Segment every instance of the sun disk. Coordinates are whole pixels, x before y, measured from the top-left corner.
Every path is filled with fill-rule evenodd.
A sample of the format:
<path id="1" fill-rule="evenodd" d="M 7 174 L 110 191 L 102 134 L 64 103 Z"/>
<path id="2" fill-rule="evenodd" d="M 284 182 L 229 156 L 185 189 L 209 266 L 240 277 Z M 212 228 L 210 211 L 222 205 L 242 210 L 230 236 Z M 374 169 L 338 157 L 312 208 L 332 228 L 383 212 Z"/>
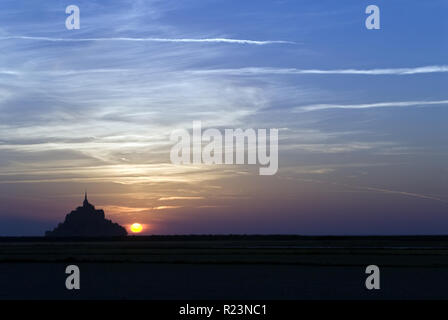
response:
<path id="1" fill-rule="evenodd" d="M 139 223 L 135 223 L 133 224 L 132 224 L 130 228 L 133 233 L 137 233 L 141 232 L 143 228 L 141 224 Z"/>

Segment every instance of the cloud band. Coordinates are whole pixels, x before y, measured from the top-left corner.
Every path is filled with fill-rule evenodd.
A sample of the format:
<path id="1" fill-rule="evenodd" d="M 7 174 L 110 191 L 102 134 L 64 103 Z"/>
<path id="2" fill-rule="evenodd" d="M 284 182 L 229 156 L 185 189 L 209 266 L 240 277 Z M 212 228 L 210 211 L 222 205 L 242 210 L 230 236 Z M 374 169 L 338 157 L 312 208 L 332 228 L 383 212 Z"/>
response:
<path id="1" fill-rule="evenodd" d="M 8 36 L 6 37 L 0 37 L 0 40 L 32 40 L 39 41 L 62 42 L 84 42 L 107 41 L 119 41 L 142 42 L 154 42 L 177 43 L 222 43 L 239 44 L 258 45 L 281 44 L 293 44 L 295 43 L 290 41 L 274 40 L 269 40 L 265 41 L 241 39 L 217 38 L 205 38 L 201 39 L 187 38 L 142 38 L 122 37 L 100 38 L 62 38 L 42 37 L 20 36 Z"/>

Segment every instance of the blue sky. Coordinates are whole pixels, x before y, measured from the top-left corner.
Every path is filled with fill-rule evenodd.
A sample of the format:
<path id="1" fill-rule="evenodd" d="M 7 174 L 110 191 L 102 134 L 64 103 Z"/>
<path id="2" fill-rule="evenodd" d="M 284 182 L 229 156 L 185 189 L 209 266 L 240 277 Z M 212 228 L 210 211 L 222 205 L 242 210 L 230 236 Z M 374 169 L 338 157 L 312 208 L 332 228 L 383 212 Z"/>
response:
<path id="1" fill-rule="evenodd" d="M 78 204 L 85 188 L 91 193 L 91 200 L 123 225 L 138 221 L 147 224 L 147 233 L 239 233 L 369 234 L 444 233 L 448 225 L 448 199 L 447 138 L 448 22 L 446 16 L 447 1 L 219 1 L 51 1 L 43 3 L 19 0 L 1 2 L 0 13 L 0 234 L 41 234 Z M 193 120 L 201 120 L 206 127 L 231 128 L 280 128 L 279 173 L 273 177 L 258 177 L 252 167 L 176 167 L 169 162 L 170 134 L 174 129 L 191 128 Z M 371 4 L 379 6 L 381 13 L 381 30 L 367 30 L 364 25 L 366 7 Z M 65 7 L 72 4 L 78 5 L 81 12 L 81 30 L 65 29 Z"/>

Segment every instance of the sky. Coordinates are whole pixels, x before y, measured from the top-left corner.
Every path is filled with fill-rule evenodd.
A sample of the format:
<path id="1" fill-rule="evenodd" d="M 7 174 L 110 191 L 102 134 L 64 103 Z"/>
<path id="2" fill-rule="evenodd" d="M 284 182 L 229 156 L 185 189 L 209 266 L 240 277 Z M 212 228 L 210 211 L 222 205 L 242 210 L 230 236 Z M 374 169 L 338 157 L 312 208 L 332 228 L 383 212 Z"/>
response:
<path id="1" fill-rule="evenodd" d="M 48 1 L 3 0 L 0 4 L 0 235 L 42 235 L 63 220 L 65 215 L 82 203 L 84 191 L 88 191 L 90 203 L 105 210 L 107 217 L 125 226 L 138 222 L 144 225 L 144 234 L 290 234 L 321 235 L 446 234 L 448 227 L 448 90 L 448 38 L 447 1 L 381 0 L 301 1 L 297 0 L 247 1 L 206 0 Z M 170 162 L 170 134 L 177 129 L 191 129 L 193 121 L 201 121 L 204 128 L 279 128 L 279 171 L 273 176 L 260 176 L 255 165 L 175 165 Z M 380 30 L 367 30 L 365 8 L 372 3 L 380 8 Z M 80 30 L 67 30 L 65 7 L 76 4 L 80 10 Z"/>

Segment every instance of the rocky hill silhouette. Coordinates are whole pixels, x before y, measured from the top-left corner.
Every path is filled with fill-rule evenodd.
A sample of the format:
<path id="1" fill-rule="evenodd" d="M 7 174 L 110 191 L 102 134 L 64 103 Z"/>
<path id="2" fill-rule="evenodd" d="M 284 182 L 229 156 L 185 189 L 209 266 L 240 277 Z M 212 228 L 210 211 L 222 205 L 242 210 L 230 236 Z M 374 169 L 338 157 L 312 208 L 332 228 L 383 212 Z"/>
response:
<path id="1" fill-rule="evenodd" d="M 80 207 L 66 215 L 65 219 L 63 223 L 59 223 L 57 227 L 51 231 L 46 231 L 45 236 L 50 237 L 103 237 L 126 236 L 127 232 L 125 228 L 118 224 L 111 221 L 112 220 L 105 219 L 105 215 L 103 210 L 98 210 L 91 204 L 87 201 L 87 195 L 86 193 L 82 208 Z"/>

